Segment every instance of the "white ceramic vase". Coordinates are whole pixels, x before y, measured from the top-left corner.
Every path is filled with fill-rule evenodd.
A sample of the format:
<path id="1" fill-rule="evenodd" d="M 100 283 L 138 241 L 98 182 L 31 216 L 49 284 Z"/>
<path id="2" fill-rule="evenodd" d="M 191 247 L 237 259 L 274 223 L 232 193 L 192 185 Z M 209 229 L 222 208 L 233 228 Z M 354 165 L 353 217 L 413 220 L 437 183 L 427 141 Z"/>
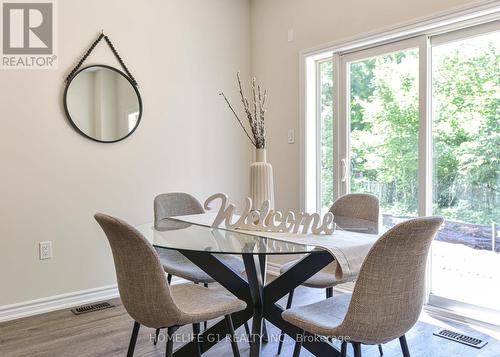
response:
<path id="1" fill-rule="evenodd" d="M 256 149 L 256 161 L 250 165 L 250 197 L 252 200 L 252 210 L 259 210 L 265 200 L 270 200 L 270 209 L 274 209 L 274 195 L 273 172 L 272 165 L 267 162 L 266 157 L 266 149 Z"/>

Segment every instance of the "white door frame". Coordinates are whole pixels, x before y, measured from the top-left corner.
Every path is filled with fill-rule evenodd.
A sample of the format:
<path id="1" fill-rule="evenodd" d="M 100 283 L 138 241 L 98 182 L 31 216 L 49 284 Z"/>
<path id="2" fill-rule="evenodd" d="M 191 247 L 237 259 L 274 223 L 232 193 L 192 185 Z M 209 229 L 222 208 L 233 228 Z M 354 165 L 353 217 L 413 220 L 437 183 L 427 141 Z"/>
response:
<path id="1" fill-rule="evenodd" d="M 349 95 L 350 91 L 349 72 L 349 63 L 385 54 L 412 48 L 418 49 L 419 53 L 419 131 L 419 161 L 429 161 L 431 151 L 430 138 L 430 98 L 425 94 L 429 92 L 428 87 L 430 83 L 427 77 L 428 47 L 428 36 L 419 36 L 413 38 L 345 54 L 340 56 L 340 64 L 337 68 L 339 81 L 338 95 L 340 104 L 336 127 L 338 127 L 337 143 L 339 150 L 338 164 L 340 169 L 335 178 L 340 183 L 339 196 L 349 193 L 351 172 L 350 157 L 350 120 Z M 430 214 L 431 182 L 430 165 L 419 165 L 419 216 Z"/>

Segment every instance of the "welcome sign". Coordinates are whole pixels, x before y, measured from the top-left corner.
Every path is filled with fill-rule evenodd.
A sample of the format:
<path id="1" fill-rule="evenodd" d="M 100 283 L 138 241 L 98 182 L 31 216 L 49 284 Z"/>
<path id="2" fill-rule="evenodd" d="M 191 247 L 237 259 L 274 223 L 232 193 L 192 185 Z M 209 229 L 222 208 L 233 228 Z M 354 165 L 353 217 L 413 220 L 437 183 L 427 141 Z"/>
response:
<path id="1" fill-rule="evenodd" d="M 226 194 L 222 193 L 217 193 L 207 198 L 204 204 L 205 210 L 212 210 L 211 204 L 215 201 L 220 200 L 219 210 L 211 227 L 218 227 L 224 222 L 226 228 L 231 229 L 242 229 L 256 231 L 285 232 L 301 233 L 306 234 L 310 231 L 314 234 L 326 234 L 330 235 L 335 231 L 334 215 L 330 212 L 326 213 L 321 219 L 320 215 L 316 213 L 308 214 L 310 213 L 288 211 L 285 214 L 279 211 L 271 211 L 269 200 L 264 201 L 259 211 L 251 210 L 252 206 L 252 201 L 248 196 L 245 200 L 245 206 L 240 216 L 235 220 L 234 216 L 235 204 L 228 204 L 228 198 Z"/>

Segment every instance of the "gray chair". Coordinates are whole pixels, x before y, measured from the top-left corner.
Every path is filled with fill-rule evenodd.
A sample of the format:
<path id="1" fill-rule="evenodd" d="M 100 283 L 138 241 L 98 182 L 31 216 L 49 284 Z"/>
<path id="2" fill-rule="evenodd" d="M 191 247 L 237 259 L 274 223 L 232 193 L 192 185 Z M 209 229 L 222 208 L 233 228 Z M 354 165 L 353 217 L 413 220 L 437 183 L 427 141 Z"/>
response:
<path id="1" fill-rule="evenodd" d="M 194 197 L 186 193 L 163 193 L 154 198 L 154 209 L 155 227 L 163 220 L 167 218 L 186 215 L 201 214 L 205 212 L 200 202 Z M 183 255 L 177 251 L 173 250 L 163 250 L 159 252 L 161 262 L 168 276 L 169 283 L 173 275 L 177 276 L 196 283 L 201 283 L 205 285 L 215 282 L 212 278 Z M 229 255 L 218 255 L 218 258 L 222 260 L 235 271 L 240 273 L 244 271 L 244 265 L 241 259 L 237 257 Z"/>
<path id="2" fill-rule="evenodd" d="M 334 219 L 338 229 L 373 234 L 378 234 L 379 226 L 379 201 L 377 197 L 371 194 L 359 193 L 354 193 L 342 196 L 333 203 L 329 211 L 334 214 Z M 333 296 L 333 287 L 346 281 L 337 281 L 334 275 L 328 271 L 322 270 L 303 283 L 303 286 L 314 288 L 326 289 L 326 297 L 327 299 Z M 293 260 L 283 265 L 280 270 L 282 274 L 287 271 L 296 264 L 299 260 Z M 289 292 L 286 308 L 291 308 L 292 304 L 294 291 Z M 283 345 L 284 333 L 281 332 L 277 353 L 280 354 Z M 382 347 L 379 346 L 380 354 L 383 354 Z"/>
<path id="3" fill-rule="evenodd" d="M 172 336 L 179 327 L 188 324 L 199 324 L 200 322 L 224 316 L 231 336 L 231 344 L 234 356 L 239 356 L 239 351 L 234 338 L 234 331 L 231 314 L 246 309 L 246 303 L 223 292 L 216 291 L 191 284 L 186 284 L 171 286 L 167 283 L 166 276 L 157 253 L 151 245 L 136 229 L 119 219 L 103 214 L 95 214 L 95 218 L 105 233 L 110 244 L 114 260 L 120 296 L 123 304 L 128 313 L 135 320 L 127 355 L 129 357 L 133 356 L 139 329 L 141 325 L 156 329 L 167 328 L 167 337 L 166 356 L 173 356 L 173 341 Z M 199 342 L 197 348 L 197 355 L 201 357 L 201 350 Z M 197 341 L 197 334 L 193 340 Z"/>
<path id="4" fill-rule="evenodd" d="M 404 357 L 410 356 L 405 334 L 416 322 L 422 309 L 425 293 L 425 274 L 427 257 L 432 240 L 443 222 L 442 217 L 422 217 L 400 223 L 385 233 L 372 247 L 362 265 L 352 294 L 343 294 L 339 297 L 331 298 L 308 305 L 289 309 L 282 313 L 283 319 L 299 328 L 298 336 L 303 336 L 304 331 L 317 335 L 342 339 L 341 355 L 346 356 L 347 345 L 349 341 L 353 346 L 355 357 L 361 357 L 361 344 L 381 344 L 399 338 Z M 293 357 L 299 356 L 303 338 L 297 338 Z"/>
<path id="5" fill-rule="evenodd" d="M 158 226 L 161 222 L 167 218 L 178 216 L 200 214 L 205 213 L 202 204 L 190 194 L 179 192 L 161 194 L 155 197 L 154 202 L 154 214 L 155 226 Z M 196 284 L 202 283 L 206 288 L 211 283 L 216 282 L 212 278 L 178 251 L 165 249 L 158 252 L 164 269 L 167 274 L 167 279 L 170 284 L 173 275 L 193 282 Z M 242 260 L 238 257 L 232 255 L 222 254 L 216 256 L 223 262 L 236 272 L 241 273 L 244 271 L 244 265 Z M 248 334 L 249 329 L 246 323 L 245 328 Z M 204 328 L 208 327 L 204 321 Z M 156 331 L 157 336 L 160 331 Z"/>

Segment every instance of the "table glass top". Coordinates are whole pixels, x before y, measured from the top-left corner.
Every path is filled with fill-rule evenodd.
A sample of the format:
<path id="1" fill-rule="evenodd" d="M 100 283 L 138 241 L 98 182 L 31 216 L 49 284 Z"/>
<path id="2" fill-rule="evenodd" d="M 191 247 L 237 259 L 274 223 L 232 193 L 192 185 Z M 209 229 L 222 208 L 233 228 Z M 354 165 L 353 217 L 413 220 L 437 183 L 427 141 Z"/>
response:
<path id="1" fill-rule="evenodd" d="M 257 254 L 301 254 L 322 251 L 314 245 L 306 245 L 295 243 L 291 243 L 269 238 L 261 237 L 255 231 L 255 235 L 187 223 L 172 219 L 165 219 L 157 223 L 156 228 L 153 222 L 141 225 L 136 227 L 156 249 L 162 249 L 200 251 L 206 251 L 223 254 L 242 254 L 246 253 Z"/>

